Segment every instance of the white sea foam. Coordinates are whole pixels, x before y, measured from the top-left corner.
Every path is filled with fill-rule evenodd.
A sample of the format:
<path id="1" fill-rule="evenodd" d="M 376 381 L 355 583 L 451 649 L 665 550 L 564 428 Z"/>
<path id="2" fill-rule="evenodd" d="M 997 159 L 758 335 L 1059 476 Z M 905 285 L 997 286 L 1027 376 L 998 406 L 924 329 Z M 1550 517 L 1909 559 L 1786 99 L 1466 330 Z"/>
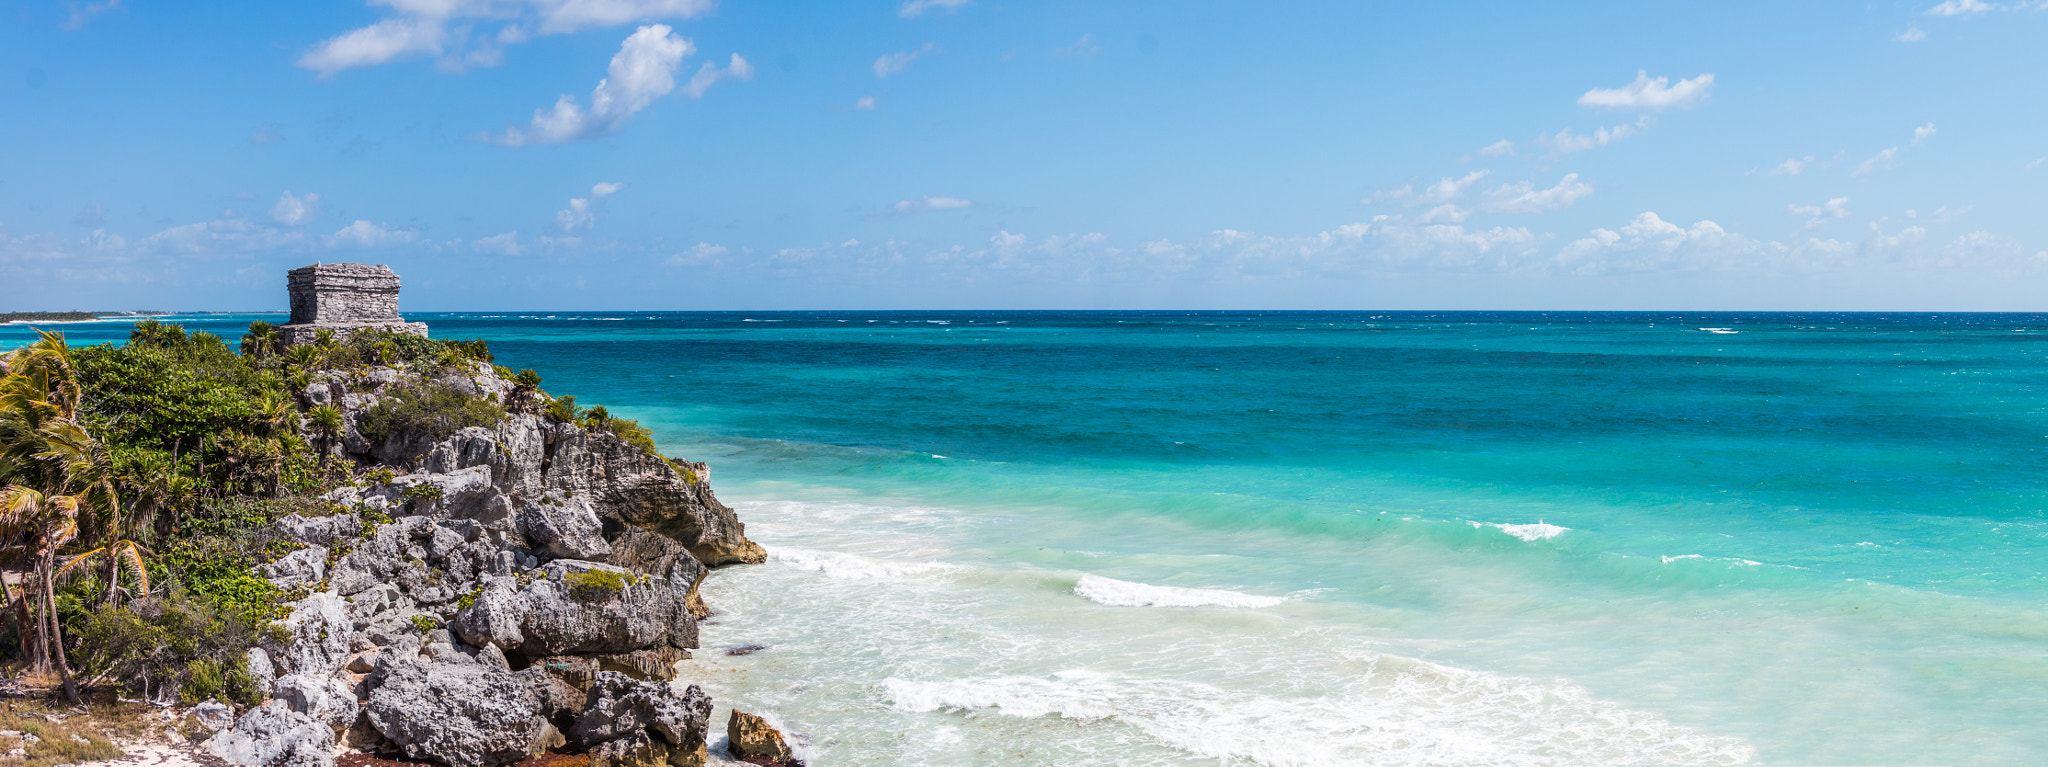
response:
<path id="1" fill-rule="evenodd" d="M 1571 529 L 1540 521 L 1532 524 L 1496 524 L 1490 525 L 1509 535 L 1524 541 L 1531 542 L 1555 538 L 1569 531 Z"/>
<path id="2" fill-rule="evenodd" d="M 1344 689 L 1333 694 L 1292 696 L 1249 694 L 1200 683 L 1072 670 L 1044 677 L 1010 676 L 931 680 L 886 679 L 883 685 L 895 708 L 912 713 L 993 711 L 1006 716 L 1032 718 L 1053 716 L 1085 722 L 1113 720 L 1132 726 L 1158 742 L 1200 757 L 1220 759 L 1225 763 L 1289 767 L 1340 765 L 1625 765 L 1648 764 L 1733 765 L 1753 762 L 1756 751 L 1740 739 L 1705 736 L 1650 715 L 1593 699 L 1579 688 L 1471 672 L 1383 655 Z"/>
<path id="3" fill-rule="evenodd" d="M 1660 558 L 1664 564 L 1669 564 L 1675 561 L 1693 559 L 1704 559 L 1703 555 L 1697 554 L 1686 554 L 1688 555 L 1670 556 L 1664 556 Z"/>
<path id="4" fill-rule="evenodd" d="M 1739 332 L 1730 328 L 1720 327 L 1702 327 L 1697 329 L 1699 330 L 1715 334 L 1735 334 Z"/>
<path id="5" fill-rule="evenodd" d="M 936 562 L 902 562 L 837 552 L 817 551 L 783 547 L 768 547 L 769 560 L 799 570 L 819 572 L 829 577 L 847 579 L 901 578 L 955 570 L 957 566 Z"/>
<path id="6" fill-rule="evenodd" d="M 1274 606 L 1287 602 L 1287 598 L 1246 594 L 1225 590 L 1157 586 L 1108 578 L 1089 574 L 1081 577 L 1074 590 L 1075 594 L 1104 605 L 1128 607 L 1152 606 L 1159 607 L 1187 607 L 1214 606 L 1238 608 L 1261 608 Z"/>

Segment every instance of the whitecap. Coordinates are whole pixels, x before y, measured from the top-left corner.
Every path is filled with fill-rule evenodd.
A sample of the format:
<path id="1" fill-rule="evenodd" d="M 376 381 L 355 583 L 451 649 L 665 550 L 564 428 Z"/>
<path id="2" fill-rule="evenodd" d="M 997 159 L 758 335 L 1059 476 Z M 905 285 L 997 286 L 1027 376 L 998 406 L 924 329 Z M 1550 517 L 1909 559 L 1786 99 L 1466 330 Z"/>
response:
<path id="1" fill-rule="evenodd" d="M 1283 597 L 1260 596 L 1219 589 L 1203 589 L 1157 586 L 1108 578 L 1089 574 L 1081 577 L 1074 589 L 1075 594 L 1100 604 L 1123 607 L 1155 606 L 1160 607 L 1185 607 L 1214 606 L 1238 608 L 1260 608 L 1276 606 L 1289 600 Z"/>
<path id="2" fill-rule="evenodd" d="M 1735 334 L 1739 332 L 1730 328 L 1722 327 L 1702 327 L 1697 329 L 1699 330 L 1715 334 Z"/>
<path id="3" fill-rule="evenodd" d="M 781 547 L 767 547 L 769 560 L 799 570 L 820 572 L 828 577 L 845 579 L 898 578 L 956 570 L 957 566 L 936 562 L 919 563 L 895 561 L 837 552 L 818 551 Z"/>
<path id="4" fill-rule="evenodd" d="M 1496 765 L 1509 766 L 1679 764 L 1732 765 L 1754 762 L 1756 750 L 1740 739 L 1705 735 L 1649 714 L 1595 699 L 1580 688 L 1462 670 L 1383 655 L 1342 689 L 1313 695 L 1251 694 L 1196 682 L 1128 676 L 1077 669 L 1042 677 L 1016 675 L 928 680 L 889 678 L 882 684 L 895 709 L 912 713 L 989 711 L 1018 718 L 1057 717 L 1084 723 L 1111 720 L 1132 726 L 1154 740 L 1196 756 L 1236 764 L 1295 767 L 1347 764 L 1402 765 Z"/>
<path id="5" fill-rule="evenodd" d="M 1498 524 L 1490 525 L 1511 536 L 1527 542 L 1556 538 L 1571 529 L 1540 521 L 1532 524 Z"/>
<path id="6" fill-rule="evenodd" d="M 1704 559 L 1704 556 L 1699 554 L 1687 554 L 1689 555 L 1669 556 L 1664 556 L 1660 558 L 1664 564 L 1669 564 L 1675 561 L 1693 559 Z"/>

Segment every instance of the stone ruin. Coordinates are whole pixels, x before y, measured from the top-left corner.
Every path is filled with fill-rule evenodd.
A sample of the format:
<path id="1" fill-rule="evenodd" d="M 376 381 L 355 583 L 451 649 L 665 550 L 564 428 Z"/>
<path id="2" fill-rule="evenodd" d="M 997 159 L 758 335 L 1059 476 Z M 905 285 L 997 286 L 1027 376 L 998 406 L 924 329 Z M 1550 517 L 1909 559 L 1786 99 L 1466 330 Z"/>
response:
<path id="1" fill-rule="evenodd" d="M 429 331 L 425 323 L 405 321 L 398 312 L 399 277 L 387 266 L 349 263 L 333 264 L 321 263 L 288 271 L 288 283 L 291 311 L 289 323 L 278 327 L 287 346 L 313 343 L 321 330 L 332 331 L 334 338 L 340 341 L 361 330 L 373 329 L 426 337 Z"/>

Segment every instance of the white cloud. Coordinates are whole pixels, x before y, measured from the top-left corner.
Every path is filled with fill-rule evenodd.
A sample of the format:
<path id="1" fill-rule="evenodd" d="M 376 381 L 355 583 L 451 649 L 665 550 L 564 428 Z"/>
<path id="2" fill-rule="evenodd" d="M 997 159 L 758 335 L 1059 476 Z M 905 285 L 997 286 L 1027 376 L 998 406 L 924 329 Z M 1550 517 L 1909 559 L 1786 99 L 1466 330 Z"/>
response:
<path id="1" fill-rule="evenodd" d="M 1685 271 L 1720 266 L 1731 256 L 1750 255 L 1764 247 L 1761 243 L 1725 230 L 1713 221 L 1703 220 L 1685 228 L 1665 221 L 1655 213 L 1646 211 L 1618 230 L 1594 229 L 1588 237 L 1573 241 L 1559 251 L 1553 263 L 1562 270 L 1580 274 L 1659 271 Z"/>
<path id="2" fill-rule="evenodd" d="M 1923 41 L 1926 37 L 1926 33 L 1917 27 L 1912 27 L 1896 36 L 1897 41 L 1909 43 Z"/>
<path id="3" fill-rule="evenodd" d="M 1807 230 L 1818 228 L 1832 221 L 1849 217 L 1851 214 L 1847 207 L 1849 197 L 1837 197 L 1819 205 L 1808 205 L 1788 204 L 1787 209 L 1793 215 L 1809 219 L 1801 228 Z"/>
<path id="4" fill-rule="evenodd" d="M 673 254 L 666 259 L 666 264 L 672 267 L 710 266 L 718 263 L 718 257 L 728 252 L 726 247 L 705 242 L 700 243 L 686 250 Z"/>
<path id="5" fill-rule="evenodd" d="M 614 182 L 602 182 L 593 186 L 589 198 L 570 198 L 567 208 L 558 211 L 555 222 L 557 230 L 566 235 L 572 235 L 588 231 L 594 226 L 597 209 L 599 202 L 623 189 L 625 184 Z"/>
<path id="6" fill-rule="evenodd" d="M 856 101 L 853 108 L 857 110 L 874 110 L 877 105 L 877 97 L 870 95 L 861 97 Z"/>
<path id="7" fill-rule="evenodd" d="M 121 0 L 100 0 L 96 2 L 80 2 L 76 0 L 66 0 L 65 5 L 69 13 L 69 18 L 60 26 L 65 31 L 75 31 L 83 28 L 90 19 L 121 7 Z"/>
<path id="8" fill-rule="evenodd" d="M 973 204 L 970 200 L 946 196 L 930 196 L 915 200 L 901 200 L 893 206 L 893 211 L 897 213 L 908 213 L 929 210 L 950 210 L 970 208 Z"/>
<path id="9" fill-rule="evenodd" d="M 2030 171 L 2048 162 L 2048 156 L 2043 156 L 2028 163 L 2023 166 L 2024 169 Z"/>
<path id="10" fill-rule="evenodd" d="M 1931 217 L 1932 222 L 1939 224 L 1945 224 L 1955 220 L 1972 210 L 1974 206 L 1966 205 L 1954 209 L 1944 206 L 1938 207 Z"/>
<path id="11" fill-rule="evenodd" d="M 737 53 L 731 55 L 729 63 L 726 67 L 721 68 L 713 62 L 705 62 L 683 87 L 683 91 L 692 98 L 701 98 L 702 94 L 713 84 L 722 79 L 730 78 L 746 81 L 751 80 L 755 71 L 752 65 Z"/>
<path id="12" fill-rule="evenodd" d="M 275 130 L 274 126 L 264 124 L 249 137 L 252 144 L 261 145 L 285 141 L 284 137 Z"/>
<path id="13" fill-rule="evenodd" d="M 1983 2 L 1979 0 L 1946 0 L 1940 4 L 1925 11 L 1930 15 L 1941 16 L 1975 16 L 1993 10 L 1998 10 L 2000 6 Z"/>
<path id="14" fill-rule="evenodd" d="M 1591 134 L 1575 134 L 1568 128 L 1561 130 L 1556 134 L 1540 137 L 1537 142 L 1547 147 L 1552 155 L 1561 156 L 1606 146 L 1638 134 L 1650 124 L 1646 117 L 1633 124 L 1625 124 L 1607 128 L 1600 128 Z"/>
<path id="15" fill-rule="evenodd" d="M 413 54 L 439 54 L 443 49 L 445 33 L 441 20 L 429 18 L 404 17 L 384 20 L 372 25 L 351 31 L 325 41 L 298 59 L 297 66 L 318 71 L 325 77 L 346 69 L 382 64 Z"/>
<path id="16" fill-rule="evenodd" d="M 1901 148 L 1896 146 L 1881 151 L 1857 166 L 1852 172 L 1853 175 L 1865 175 L 1877 171 L 1888 170 L 1896 165 L 1896 157 Z"/>
<path id="17" fill-rule="evenodd" d="M 1420 220 L 1426 224 L 1450 224 L 1461 223 L 1470 216 L 1471 211 L 1454 203 L 1445 203 L 1434 207 L 1422 214 Z"/>
<path id="18" fill-rule="evenodd" d="M 1413 205 L 1429 205 L 1447 202 L 1457 199 L 1492 172 L 1489 170 L 1478 170 L 1457 178 L 1445 177 L 1435 184 L 1428 187 L 1419 195 L 1414 198 Z"/>
<path id="19" fill-rule="evenodd" d="M 1714 81 L 1714 74 L 1708 73 L 1689 79 L 1683 79 L 1673 86 L 1667 77 L 1649 78 L 1646 71 L 1640 71 L 1636 80 L 1626 86 L 1611 89 L 1595 88 L 1588 91 L 1577 100 L 1580 106 L 1611 108 L 1661 109 L 1671 107 L 1688 107 L 1705 98 Z"/>
<path id="20" fill-rule="evenodd" d="M 496 235 L 477 239 L 471 243 L 472 250 L 479 253 L 510 256 L 516 256 L 523 255 L 526 251 L 519 241 L 517 231 L 509 231 Z"/>
<path id="21" fill-rule="evenodd" d="M 1054 54 L 1073 56 L 1092 56 L 1100 52 L 1101 47 L 1092 40 L 1092 34 L 1084 33 L 1076 42 L 1071 45 L 1054 49 Z"/>
<path id="22" fill-rule="evenodd" d="M 418 239 L 418 233 L 412 230 L 390 228 L 380 224 L 364 220 L 357 220 L 338 231 L 327 239 L 332 248 L 362 248 L 385 247 L 412 243 Z"/>
<path id="23" fill-rule="evenodd" d="M 1503 139 L 1480 149 L 1479 154 L 1483 156 L 1493 157 L 1510 156 L 1515 155 L 1515 142 Z"/>
<path id="24" fill-rule="evenodd" d="M 1814 156 L 1810 155 L 1803 158 L 1789 158 L 1771 170 L 1768 175 L 1784 175 L 1795 176 L 1799 175 L 1809 166 L 1816 161 Z"/>
<path id="25" fill-rule="evenodd" d="M 953 12 L 968 4 L 972 0 L 908 0 L 899 7 L 899 15 L 905 19 L 916 18 L 931 10 L 936 9 Z"/>
<path id="26" fill-rule="evenodd" d="M 310 192 L 303 196 L 295 196 L 287 189 L 269 212 L 271 220 L 284 227 L 297 227 L 317 219 L 322 213 L 319 203 L 319 194 Z"/>
<path id="27" fill-rule="evenodd" d="M 919 49 L 908 51 L 885 54 L 877 59 L 872 66 L 876 78 L 886 78 L 904 71 L 910 63 L 923 54 L 935 49 L 935 43 L 927 43 Z"/>
<path id="28" fill-rule="evenodd" d="M 681 59 L 695 51 L 692 42 L 675 35 L 667 25 L 643 26 L 625 40 L 608 67 L 608 75 L 593 90 L 588 111 L 580 107 L 572 95 L 563 94 L 552 109 L 537 109 L 528 129 L 509 128 L 502 136 L 486 138 L 507 146 L 559 143 L 597 138 L 616 132 L 628 118 L 676 88 L 676 75 Z M 746 64 L 735 55 L 736 64 Z"/>
<path id="29" fill-rule="evenodd" d="M 351 68 L 374 66 L 413 56 L 440 56 L 439 68 L 457 73 L 473 66 L 493 66 L 502 60 L 503 47 L 524 42 L 538 36 L 656 21 L 693 18 L 714 9 L 714 0 L 370 0 L 370 4 L 388 7 L 394 14 L 373 24 L 329 38 L 300 57 L 297 65 L 329 75 Z"/>
<path id="30" fill-rule="evenodd" d="M 1546 212 L 1568 208 L 1578 200 L 1593 193 L 1593 187 L 1580 181 L 1578 173 L 1568 173 L 1555 186 L 1545 189 L 1536 189 L 1531 182 L 1526 181 L 1501 186 L 1486 192 L 1483 208 L 1491 212 L 1524 213 Z"/>
<path id="31" fill-rule="evenodd" d="M 1912 143 L 1916 145 L 1922 142 L 1923 140 L 1936 134 L 1937 130 L 1931 122 L 1915 129 Z"/>

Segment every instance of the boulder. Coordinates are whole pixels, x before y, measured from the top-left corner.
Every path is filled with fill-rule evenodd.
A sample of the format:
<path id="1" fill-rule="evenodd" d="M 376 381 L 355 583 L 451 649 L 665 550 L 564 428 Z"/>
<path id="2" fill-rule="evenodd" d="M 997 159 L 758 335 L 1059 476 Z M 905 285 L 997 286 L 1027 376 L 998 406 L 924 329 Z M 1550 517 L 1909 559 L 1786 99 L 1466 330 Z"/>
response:
<path id="1" fill-rule="evenodd" d="M 685 649 L 697 646 L 697 627 L 686 606 L 686 593 L 667 580 L 640 575 L 612 566 L 576 560 L 555 560 L 544 567 L 539 577 L 525 587 L 523 594 L 530 609 L 520 627 L 524 640 L 518 650 L 529 657 L 590 653 L 618 653 L 663 646 Z"/>
<path id="2" fill-rule="evenodd" d="M 685 469 L 607 432 L 589 432 L 573 424 L 552 423 L 551 453 L 546 470 L 546 486 L 571 496 L 588 498 L 609 527 L 632 525 L 671 537 L 685 546 L 699 561 L 711 566 L 735 563 L 760 563 L 766 560 L 766 551 L 744 537 L 744 529 L 731 509 L 718 502 L 703 479 L 702 465 L 683 463 Z"/>
<path id="3" fill-rule="evenodd" d="M 203 743 L 207 751 L 222 760 L 246 767 L 334 767 L 334 731 L 327 725 L 304 714 L 291 710 L 284 701 L 274 700 L 252 710 L 236 722 L 232 728 L 222 730 Z"/>
<path id="4" fill-rule="evenodd" d="M 605 538 L 602 522 L 586 498 L 568 497 L 558 491 L 550 491 L 537 498 L 521 503 L 515 520 L 517 528 L 534 551 L 558 558 L 585 560 L 601 560 L 614 552 Z"/>
<path id="5" fill-rule="evenodd" d="M 571 684 L 565 676 L 554 672 L 540 663 L 514 674 L 527 682 L 539 702 L 538 712 L 557 728 L 564 731 L 571 729 L 587 703 L 588 696 L 585 690 L 589 685 L 589 679 L 584 679 L 581 686 Z"/>
<path id="6" fill-rule="evenodd" d="M 488 579 L 476 593 L 471 606 L 459 610 L 449 625 L 464 641 L 476 646 L 492 646 L 502 649 L 517 649 L 526 641 L 521 629 L 532 609 L 531 604 L 520 590 L 516 579 L 502 576 Z"/>
<path id="7" fill-rule="evenodd" d="M 705 742 L 712 705 L 710 698 L 694 685 L 679 693 L 668 683 L 639 681 L 616 672 L 599 672 L 592 681 L 585 707 L 570 733 L 572 741 L 589 747 L 645 730 L 667 745 L 689 751 L 702 746 Z"/>
<path id="8" fill-rule="evenodd" d="M 329 546 L 339 541 L 352 540 L 361 536 L 362 521 L 353 514 L 338 514 L 316 517 L 306 517 L 295 513 L 279 519 L 274 525 L 281 536 L 289 540 L 310 545 Z M 341 500 L 355 491 L 352 487 L 328 494 L 336 497 L 329 500 Z M 358 499 L 349 499 L 351 505 Z"/>
<path id="9" fill-rule="evenodd" d="M 456 767 L 502 764 L 524 760 L 545 743 L 549 727 L 539 712 L 541 704 L 528 681 L 509 672 L 484 665 L 425 661 L 399 653 L 385 653 L 368 681 L 372 689 L 366 711 L 373 726 L 393 747 L 413 759 L 432 759 Z"/>
<path id="10" fill-rule="evenodd" d="M 356 697 L 347 684 L 333 677 L 314 677 L 301 674 L 290 674 L 276 680 L 272 694 L 276 699 L 284 701 L 291 710 L 308 716 L 327 725 L 338 733 L 344 730 L 357 719 L 359 707 Z"/>
<path id="11" fill-rule="evenodd" d="M 270 563 L 257 568 L 259 573 L 279 589 L 287 589 L 315 586 L 326 578 L 328 549 L 319 545 L 313 545 L 293 552 Z"/>
<path id="12" fill-rule="evenodd" d="M 260 696 L 268 697 L 277 674 L 268 652 L 261 647 L 250 647 L 245 655 L 248 672 Z"/>
<path id="13" fill-rule="evenodd" d="M 736 758 L 760 764 L 782 765 L 788 767 L 803 767 L 803 763 L 797 759 L 780 732 L 768 724 L 764 718 L 732 709 L 727 727 L 728 750 Z"/>
<path id="14" fill-rule="evenodd" d="M 644 731 L 635 731 L 629 734 L 597 744 L 589 749 L 590 767 L 669 767 L 670 751 L 667 745 L 650 736 Z"/>
<path id="15" fill-rule="evenodd" d="M 289 638 L 280 643 L 276 637 L 265 637 L 263 647 L 276 671 L 287 674 L 296 673 L 317 676 L 330 676 L 342 668 L 351 653 L 350 647 L 354 624 L 347 611 L 348 603 L 333 591 L 316 593 L 290 604 L 292 610 L 280 624 Z"/>
<path id="16" fill-rule="evenodd" d="M 235 724 L 236 720 L 233 708 L 210 699 L 194 706 L 186 712 L 187 716 L 209 731 L 216 733 Z"/>

